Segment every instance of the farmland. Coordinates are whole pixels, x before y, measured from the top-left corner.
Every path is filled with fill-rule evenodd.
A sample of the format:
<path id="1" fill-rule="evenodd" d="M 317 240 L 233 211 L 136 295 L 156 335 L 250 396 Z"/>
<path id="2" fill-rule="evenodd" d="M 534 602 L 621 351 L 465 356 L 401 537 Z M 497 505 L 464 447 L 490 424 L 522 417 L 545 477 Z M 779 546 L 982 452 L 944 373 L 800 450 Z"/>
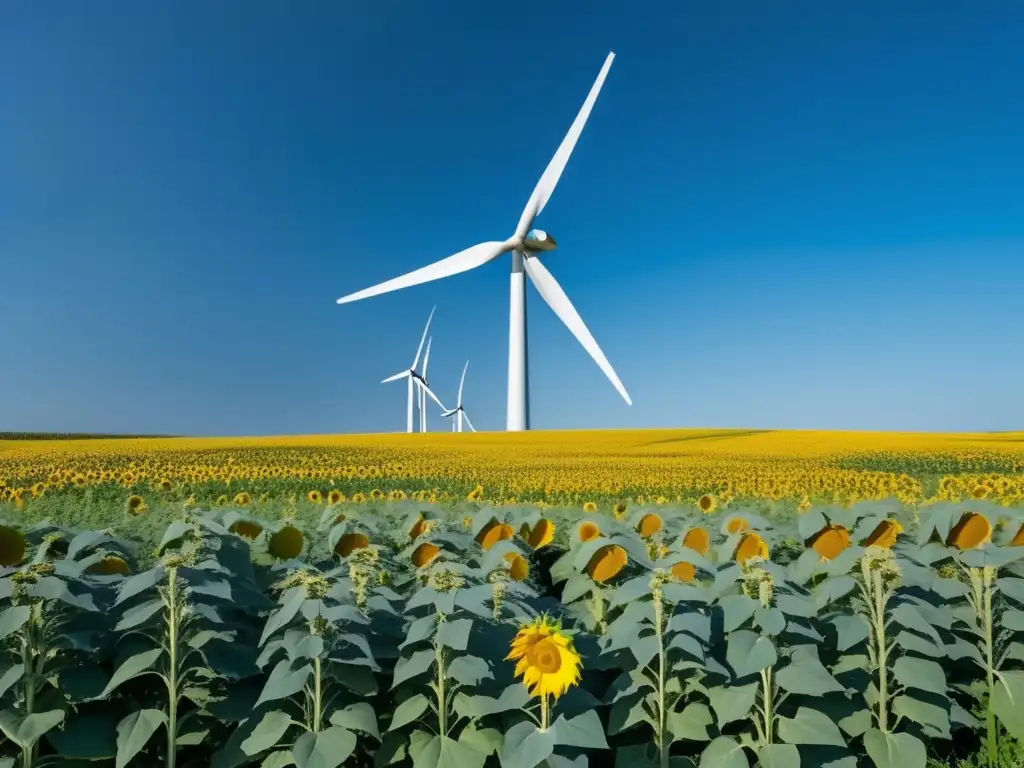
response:
<path id="1" fill-rule="evenodd" d="M 594 765 L 721 768 L 768 766 L 919 768 L 1020 765 L 1024 726 L 1024 434 L 933 435 L 717 430 L 201 439 L 174 438 L 0 441 L 0 635 L 3 645 L 0 765 L 214 766 L 425 766 L 531 768 Z"/>

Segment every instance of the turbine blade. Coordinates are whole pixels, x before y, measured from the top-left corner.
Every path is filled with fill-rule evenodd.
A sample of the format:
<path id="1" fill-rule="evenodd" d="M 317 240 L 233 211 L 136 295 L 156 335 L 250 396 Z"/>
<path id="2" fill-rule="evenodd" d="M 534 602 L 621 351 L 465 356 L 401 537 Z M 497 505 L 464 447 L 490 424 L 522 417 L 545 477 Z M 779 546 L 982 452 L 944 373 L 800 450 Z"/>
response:
<path id="1" fill-rule="evenodd" d="M 432 391 L 428 386 L 420 381 L 419 383 L 422 391 L 426 393 L 442 410 L 447 410 L 443 404 Z"/>
<path id="2" fill-rule="evenodd" d="M 436 309 L 436 303 L 430 313 L 419 344 L 416 355 L 410 369 L 415 370 L 419 360 L 420 355 L 423 349 L 423 345 L 433 316 Z"/>
<path id="3" fill-rule="evenodd" d="M 584 127 L 614 59 L 615 54 L 610 52 L 575 120 L 537 184 L 523 211 L 516 230 L 517 237 L 523 237 L 529 230 L 535 218 L 540 215 L 551 196 Z"/>
<path id="4" fill-rule="evenodd" d="M 382 384 L 392 382 L 410 376 L 409 371 L 403 371 L 403 372 L 396 374 L 385 379 L 381 381 Z"/>
<path id="5" fill-rule="evenodd" d="M 432 337 L 430 337 L 427 342 L 426 350 L 423 367 L 422 374 L 423 378 L 426 379 L 428 364 L 429 366 L 430 348 L 431 350 Z"/>
<path id="6" fill-rule="evenodd" d="M 496 258 L 506 252 L 510 248 L 503 242 L 492 241 L 473 246 L 439 261 L 404 275 L 338 299 L 336 303 L 343 304 L 458 274 L 480 266 Z"/>
<path id="7" fill-rule="evenodd" d="M 523 259 L 526 272 L 542 297 L 591 356 L 628 404 L 632 404 L 630 397 L 609 362 L 561 287 L 536 256 Z"/>
<path id="8" fill-rule="evenodd" d="M 453 415 L 458 412 L 457 409 L 450 409 L 452 410 L 447 410 L 442 413 L 443 418 L 444 417 L 449 417 Z"/>
<path id="9" fill-rule="evenodd" d="M 466 374 L 468 367 L 469 361 L 467 360 L 464 367 L 460 381 L 458 393 L 458 406 L 462 406 L 462 401 L 463 387 Z"/>
<path id="10" fill-rule="evenodd" d="M 469 419 L 467 414 L 464 411 L 462 415 L 465 421 L 473 432 L 477 431 Z"/>

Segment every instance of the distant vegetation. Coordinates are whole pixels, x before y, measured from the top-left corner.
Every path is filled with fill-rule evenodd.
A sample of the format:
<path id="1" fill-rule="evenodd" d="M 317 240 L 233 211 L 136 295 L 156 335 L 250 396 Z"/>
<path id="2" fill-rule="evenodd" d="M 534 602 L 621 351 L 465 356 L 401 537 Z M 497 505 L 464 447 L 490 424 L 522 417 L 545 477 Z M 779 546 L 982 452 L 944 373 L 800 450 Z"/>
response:
<path id="1" fill-rule="evenodd" d="M 0 440 L 76 440 L 99 439 L 127 439 L 175 437 L 171 435 L 114 434 L 94 433 L 62 433 L 40 432 L 0 432 Z"/>

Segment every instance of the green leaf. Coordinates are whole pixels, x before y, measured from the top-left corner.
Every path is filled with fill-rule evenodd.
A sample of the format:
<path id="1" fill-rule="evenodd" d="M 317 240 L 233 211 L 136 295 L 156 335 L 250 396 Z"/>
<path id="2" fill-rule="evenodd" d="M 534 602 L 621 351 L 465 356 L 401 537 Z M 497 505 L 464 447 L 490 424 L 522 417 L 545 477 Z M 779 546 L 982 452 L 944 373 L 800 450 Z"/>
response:
<path id="1" fill-rule="evenodd" d="M 786 627 L 786 616 L 776 607 L 772 607 L 766 608 L 759 605 L 755 612 L 755 620 L 765 634 L 773 637 L 782 633 Z"/>
<path id="2" fill-rule="evenodd" d="M 127 681 L 151 671 L 154 665 L 164 652 L 162 648 L 156 648 L 133 655 L 118 667 L 100 695 L 96 699 L 106 698 L 109 694 L 122 684 Z"/>
<path id="3" fill-rule="evenodd" d="M 533 722 L 523 722 L 513 726 L 506 734 L 500 758 L 502 768 L 533 768 L 552 755 L 555 744 L 554 733 L 550 728 L 546 731 L 540 731 Z"/>
<path id="4" fill-rule="evenodd" d="M 925 618 L 917 608 L 909 603 L 902 603 L 892 611 L 891 619 L 897 622 L 905 628 L 913 630 L 931 639 L 934 644 L 941 647 L 943 642 L 940 636 L 929 621 Z"/>
<path id="5" fill-rule="evenodd" d="M 395 709 L 391 722 L 387 729 L 389 731 L 397 729 L 417 720 L 427 710 L 429 703 L 427 698 L 421 692 L 417 694 L 399 704 Z"/>
<path id="6" fill-rule="evenodd" d="M 371 704 L 364 702 L 357 702 L 335 712 L 330 716 L 330 724 L 369 734 L 379 741 L 381 737 L 378 726 L 376 714 Z"/>
<path id="7" fill-rule="evenodd" d="M 769 744 L 759 747 L 758 752 L 758 763 L 760 768 L 800 768 L 801 764 L 800 755 L 797 747 L 791 744 Z"/>
<path id="8" fill-rule="evenodd" d="M 408 646 L 432 637 L 437 628 L 438 624 L 436 615 L 429 614 L 412 621 L 409 625 L 405 639 L 399 646 L 399 650 L 403 650 Z"/>
<path id="9" fill-rule="evenodd" d="M 446 736 L 434 736 L 430 740 L 414 758 L 414 768 L 482 768 L 487 758 L 486 754 L 470 746 L 454 740 Z"/>
<path id="10" fill-rule="evenodd" d="M 291 621 L 300 610 L 305 599 L 305 589 L 301 587 L 291 587 L 283 598 L 281 606 L 269 617 L 265 625 L 258 644 L 261 648 L 272 635 Z"/>
<path id="11" fill-rule="evenodd" d="M 791 719 L 783 716 L 778 717 L 778 733 L 781 739 L 790 744 L 801 745 L 846 746 L 839 728 L 828 716 L 817 710 L 802 706 L 797 709 L 795 717 Z"/>
<path id="12" fill-rule="evenodd" d="M 30 714 L 24 717 L 20 717 L 11 710 L 0 711 L 0 729 L 13 741 L 20 746 L 27 747 L 34 745 L 41 737 L 64 720 L 66 713 L 62 710 L 52 710 L 44 712 Z"/>
<path id="13" fill-rule="evenodd" d="M 924 726 L 934 732 L 927 735 L 944 739 L 951 739 L 949 713 L 944 709 L 936 705 L 922 701 L 911 696 L 905 694 L 895 697 L 892 703 L 892 713 Z"/>
<path id="14" fill-rule="evenodd" d="M 283 768 L 294 765 L 294 759 L 291 750 L 279 750 L 268 754 L 260 765 L 260 768 Z"/>
<path id="15" fill-rule="evenodd" d="M 864 745 L 868 755 L 877 768 L 926 768 L 927 758 L 925 744 L 909 733 L 884 733 L 873 727 L 864 734 Z"/>
<path id="16" fill-rule="evenodd" d="M 667 714 L 666 721 L 666 727 L 672 738 L 672 741 L 685 740 L 702 742 L 711 740 L 710 729 L 713 723 L 713 718 L 709 707 L 701 702 L 692 702 L 681 711 L 670 710 Z"/>
<path id="17" fill-rule="evenodd" d="M 1024 671 L 1013 670 L 997 672 L 998 683 L 993 691 L 992 704 L 992 710 L 1011 736 L 1020 741 L 1024 741 Z"/>
<path id="18" fill-rule="evenodd" d="M 438 629 L 437 635 L 438 641 L 441 645 L 457 651 L 465 651 L 467 647 L 469 635 L 473 625 L 473 620 L 464 618 L 451 621 L 446 621 L 441 623 Z"/>
<path id="19" fill-rule="evenodd" d="M 772 641 L 750 630 L 740 630 L 732 633 L 728 638 L 726 658 L 727 662 L 734 672 L 737 678 L 743 678 L 774 665 L 777 660 L 776 651 Z"/>
<path id="20" fill-rule="evenodd" d="M 163 566 L 158 564 L 149 570 L 137 575 L 132 576 L 121 582 L 117 597 L 114 604 L 117 605 L 153 587 L 162 580 L 165 574 Z"/>
<path id="21" fill-rule="evenodd" d="M 435 652 L 429 648 L 414 652 L 411 656 L 405 656 L 399 659 L 395 666 L 393 680 L 392 689 L 405 681 L 428 671 L 435 660 Z"/>
<path id="22" fill-rule="evenodd" d="M 25 605 L 6 608 L 0 615 L 0 639 L 4 638 L 19 630 L 28 620 L 31 614 L 31 608 Z"/>
<path id="23" fill-rule="evenodd" d="M 163 609 L 163 600 L 159 597 L 150 601 L 134 606 L 126 611 L 122 616 L 120 620 L 114 628 L 115 631 L 122 632 L 142 624 L 155 615 Z"/>
<path id="24" fill-rule="evenodd" d="M 453 660 L 446 670 L 448 677 L 455 679 L 462 685 L 476 687 L 482 680 L 494 678 L 489 665 L 483 658 L 466 655 Z"/>
<path id="25" fill-rule="evenodd" d="M 122 719 L 117 727 L 117 745 L 116 768 L 125 768 L 131 761 L 143 748 L 158 728 L 166 723 L 166 717 L 163 711 L 155 709 L 144 709 L 132 713 Z"/>
<path id="26" fill-rule="evenodd" d="M 6 668 L 0 678 L 0 696 L 2 696 L 16 683 L 21 679 L 24 672 L 24 665 L 21 663 L 17 663 Z"/>
<path id="27" fill-rule="evenodd" d="M 285 734 L 288 729 L 292 724 L 292 718 L 285 712 L 274 710 L 266 712 L 247 738 L 241 743 L 240 747 L 245 754 L 251 757 L 277 746 L 278 742 Z"/>
<path id="28" fill-rule="evenodd" d="M 942 695 L 946 695 L 948 686 L 943 668 L 936 662 L 909 656 L 901 656 L 893 666 L 893 674 L 897 681 L 904 686 Z"/>
<path id="29" fill-rule="evenodd" d="M 355 749 L 357 742 L 355 734 L 342 727 L 332 726 L 318 733 L 308 732 L 298 738 L 291 752 L 297 768 L 335 768 L 345 762 Z"/>
<path id="30" fill-rule="evenodd" d="M 60 729 L 53 729 L 46 734 L 46 740 L 60 756 L 69 760 L 108 760 L 115 757 L 117 752 L 117 717 L 114 713 L 106 711 L 97 712 L 79 712 L 66 721 Z"/>
<path id="31" fill-rule="evenodd" d="M 458 742 L 475 750 L 486 756 L 499 753 L 504 739 L 503 734 L 495 728 L 477 729 L 474 723 L 470 723 L 460 734 Z"/>
<path id="32" fill-rule="evenodd" d="M 718 601 L 718 606 L 723 614 L 723 632 L 730 633 L 737 629 L 754 615 L 756 609 L 760 603 L 746 595 L 740 594 L 727 596 Z"/>
<path id="33" fill-rule="evenodd" d="M 751 683 L 743 686 L 722 686 L 709 689 L 707 693 L 711 707 L 715 714 L 717 723 L 720 730 L 729 723 L 746 718 L 754 704 L 760 683 Z"/>
<path id="34" fill-rule="evenodd" d="M 789 693 L 813 696 L 822 696 L 830 692 L 840 692 L 846 689 L 833 677 L 821 663 L 814 651 L 814 655 L 804 654 L 799 656 L 795 654 L 790 663 L 776 673 L 775 678 L 781 689 Z"/>
<path id="35" fill-rule="evenodd" d="M 273 701 L 292 696 L 302 690 L 312 670 L 312 666 L 308 663 L 292 671 L 292 662 L 286 659 L 281 659 L 271 672 L 254 706 L 257 707 L 266 702 Z"/>
<path id="36" fill-rule="evenodd" d="M 612 607 L 617 607 L 634 601 L 647 596 L 651 594 L 650 577 L 646 575 L 633 578 L 626 581 L 617 589 L 613 591 L 609 602 Z"/>
<path id="37" fill-rule="evenodd" d="M 720 736 L 709 743 L 701 755 L 698 768 L 749 768 L 749 763 L 742 747 L 734 738 L 726 736 Z"/>
<path id="38" fill-rule="evenodd" d="M 828 524 L 824 516 L 820 510 L 812 507 L 801 514 L 797 516 L 797 525 L 800 537 L 806 541 L 822 531 Z"/>
<path id="39" fill-rule="evenodd" d="M 566 720 L 561 714 L 550 728 L 555 734 L 555 741 L 557 745 L 587 749 L 609 749 L 605 736 L 602 724 L 595 710 L 591 709 L 575 717 Z"/>

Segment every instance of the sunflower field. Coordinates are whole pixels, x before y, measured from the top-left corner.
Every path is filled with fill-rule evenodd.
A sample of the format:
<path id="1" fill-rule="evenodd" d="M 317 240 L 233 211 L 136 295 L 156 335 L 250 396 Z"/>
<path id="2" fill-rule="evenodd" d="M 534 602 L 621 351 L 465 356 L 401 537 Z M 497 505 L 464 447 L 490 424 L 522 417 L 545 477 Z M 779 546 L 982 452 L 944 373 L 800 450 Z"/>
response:
<path id="1" fill-rule="evenodd" d="M 236 439 L 22 440 L 0 445 L 0 768 L 95 766 L 189 768 L 386 766 L 421 768 L 633 768 L 891 768 L 1011 768 L 1024 764 L 1024 461 L 1018 435 L 937 436 L 717 431 Z"/>

